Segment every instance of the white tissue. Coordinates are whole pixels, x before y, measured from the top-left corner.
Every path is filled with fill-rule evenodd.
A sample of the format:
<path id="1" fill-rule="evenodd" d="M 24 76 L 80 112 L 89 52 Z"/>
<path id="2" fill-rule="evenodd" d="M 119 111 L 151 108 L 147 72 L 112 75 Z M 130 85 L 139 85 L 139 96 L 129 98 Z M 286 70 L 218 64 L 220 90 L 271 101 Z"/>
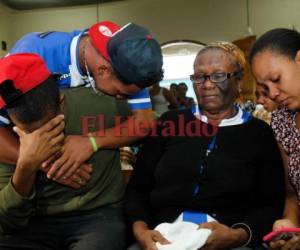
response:
<path id="1" fill-rule="evenodd" d="M 163 245 L 156 243 L 158 250 L 196 250 L 202 247 L 206 243 L 207 239 L 211 233 L 211 229 L 198 229 L 199 226 L 197 224 L 189 222 L 176 222 L 174 223 L 162 223 L 158 225 L 155 229 L 161 233 L 167 240 L 171 242 L 171 244 Z"/>

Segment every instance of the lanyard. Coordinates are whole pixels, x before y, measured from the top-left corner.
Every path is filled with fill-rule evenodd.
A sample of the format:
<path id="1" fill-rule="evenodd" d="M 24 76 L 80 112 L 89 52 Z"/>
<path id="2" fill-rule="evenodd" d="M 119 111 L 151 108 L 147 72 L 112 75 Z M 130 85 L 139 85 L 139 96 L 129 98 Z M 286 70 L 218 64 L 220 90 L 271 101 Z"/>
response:
<path id="1" fill-rule="evenodd" d="M 208 164 L 207 163 L 208 157 L 211 152 L 212 152 L 216 145 L 216 139 L 217 135 L 216 135 L 214 136 L 213 136 L 206 150 L 206 152 L 204 157 L 203 162 L 200 167 L 200 174 L 202 174 L 204 169 L 204 165 Z M 199 186 L 197 186 L 195 191 L 194 194 L 197 194 L 199 190 Z"/>
<path id="2" fill-rule="evenodd" d="M 216 144 L 216 134 L 211 140 L 206 151 L 206 160 L 207 158 L 214 148 Z"/>

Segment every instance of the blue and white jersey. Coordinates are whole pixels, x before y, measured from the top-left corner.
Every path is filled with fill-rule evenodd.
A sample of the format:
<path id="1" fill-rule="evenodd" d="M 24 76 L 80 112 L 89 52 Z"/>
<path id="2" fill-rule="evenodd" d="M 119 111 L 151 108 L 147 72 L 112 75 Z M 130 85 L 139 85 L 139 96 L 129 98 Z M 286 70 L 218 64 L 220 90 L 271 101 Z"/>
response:
<path id="1" fill-rule="evenodd" d="M 83 34 L 81 31 L 74 31 L 69 33 L 65 32 L 60 32 L 30 33 L 26 35 L 18 41 L 16 43 L 12 49 L 11 48 L 10 54 L 23 53 L 34 53 L 40 55 L 44 60 L 48 68 L 52 73 L 61 75 L 58 82 L 60 88 L 65 88 L 74 87 L 86 84 L 87 78 L 86 76 L 82 75 L 78 62 L 79 37 Z"/>
<path id="2" fill-rule="evenodd" d="M 150 109 L 152 108 L 151 101 L 148 89 L 144 89 L 140 91 L 137 94 L 133 95 L 128 98 L 128 103 L 131 110 L 135 110 Z"/>
<path id="3" fill-rule="evenodd" d="M 9 123 L 10 125 L 10 119 L 9 121 L 8 115 L 5 109 L 0 109 L 0 127 L 4 127 L 8 125 Z"/>
<path id="4" fill-rule="evenodd" d="M 87 31 L 76 30 L 72 32 L 48 32 L 40 33 L 36 32 L 27 34 L 18 41 L 11 50 L 9 54 L 24 53 L 34 53 L 40 55 L 45 61 L 49 70 L 53 73 L 61 75 L 58 82 L 60 88 L 65 88 L 76 87 L 90 84 L 88 77 L 84 75 L 80 67 L 78 54 L 79 50 L 80 38 Z M 143 90 L 138 93 L 130 97 L 128 101 L 129 105 L 132 110 L 148 109 L 152 107 L 148 90 Z M 5 111 L 0 111 L 0 127 L 8 125 L 10 122 Z"/>

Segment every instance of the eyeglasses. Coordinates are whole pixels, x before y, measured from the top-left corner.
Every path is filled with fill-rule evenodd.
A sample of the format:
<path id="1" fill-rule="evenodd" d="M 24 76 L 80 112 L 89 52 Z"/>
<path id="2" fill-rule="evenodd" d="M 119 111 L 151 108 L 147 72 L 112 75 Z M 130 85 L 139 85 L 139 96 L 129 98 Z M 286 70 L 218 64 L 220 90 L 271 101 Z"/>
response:
<path id="1" fill-rule="evenodd" d="M 241 76 L 241 71 L 234 71 L 236 72 L 229 73 L 221 72 L 213 73 L 210 75 L 198 74 L 200 75 L 190 75 L 190 79 L 193 83 L 198 84 L 204 84 L 208 78 L 212 83 L 221 83 L 228 79 L 229 79 L 233 77 L 237 77 Z"/>

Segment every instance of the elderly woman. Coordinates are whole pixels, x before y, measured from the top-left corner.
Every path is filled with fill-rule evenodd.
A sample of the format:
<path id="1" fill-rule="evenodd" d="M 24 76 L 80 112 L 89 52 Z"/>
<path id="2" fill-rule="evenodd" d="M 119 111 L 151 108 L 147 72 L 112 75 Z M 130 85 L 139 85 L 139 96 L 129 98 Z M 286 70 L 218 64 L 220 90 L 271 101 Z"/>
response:
<path id="1" fill-rule="evenodd" d="M 187 221 L 199 224 L 201 228 L 210 228 L 212 232 L 202 249 L 208 250 L 236 248 L 240 249 L 259 248 L 264 235 L 271 230 L 273 221 L 282 216 L 282 212 L 284 200 L 284 172 L 280 155 L 276 142 L 268 125 L 244 112 L 233 104 L 237 96 L 242 83 L 245 64 L 245 60 L 241 51 L 231 43 L 219 42 L 207 46 L 198 53 L 194 63 L 194 73 L 191 77 L 199 106 L 193 110 L 188 109 L 168 112 L 162 117 L 157 130 L 159 136 L 147 139 L 139 153 L 136 166 L 128 186 L 126 202 L 126 210 L 127 216 L 132 226 L 133 233 L 138 244 L 135 249 L 157 249 L 157 242 L 164 244 L 172 243 L 159 232 L 153 229 L 162 222 Z M 184 125 L 193 132 L 185 136 L 180 133 Z M 207 217 L 202 214 L 213 216 L 215 221 L 205 223 Z M 213 125 L 218 128 L 216 133 L 203 133 L 214 131 Z M 170 133 L 166 136 L 166 124 Z"/>

